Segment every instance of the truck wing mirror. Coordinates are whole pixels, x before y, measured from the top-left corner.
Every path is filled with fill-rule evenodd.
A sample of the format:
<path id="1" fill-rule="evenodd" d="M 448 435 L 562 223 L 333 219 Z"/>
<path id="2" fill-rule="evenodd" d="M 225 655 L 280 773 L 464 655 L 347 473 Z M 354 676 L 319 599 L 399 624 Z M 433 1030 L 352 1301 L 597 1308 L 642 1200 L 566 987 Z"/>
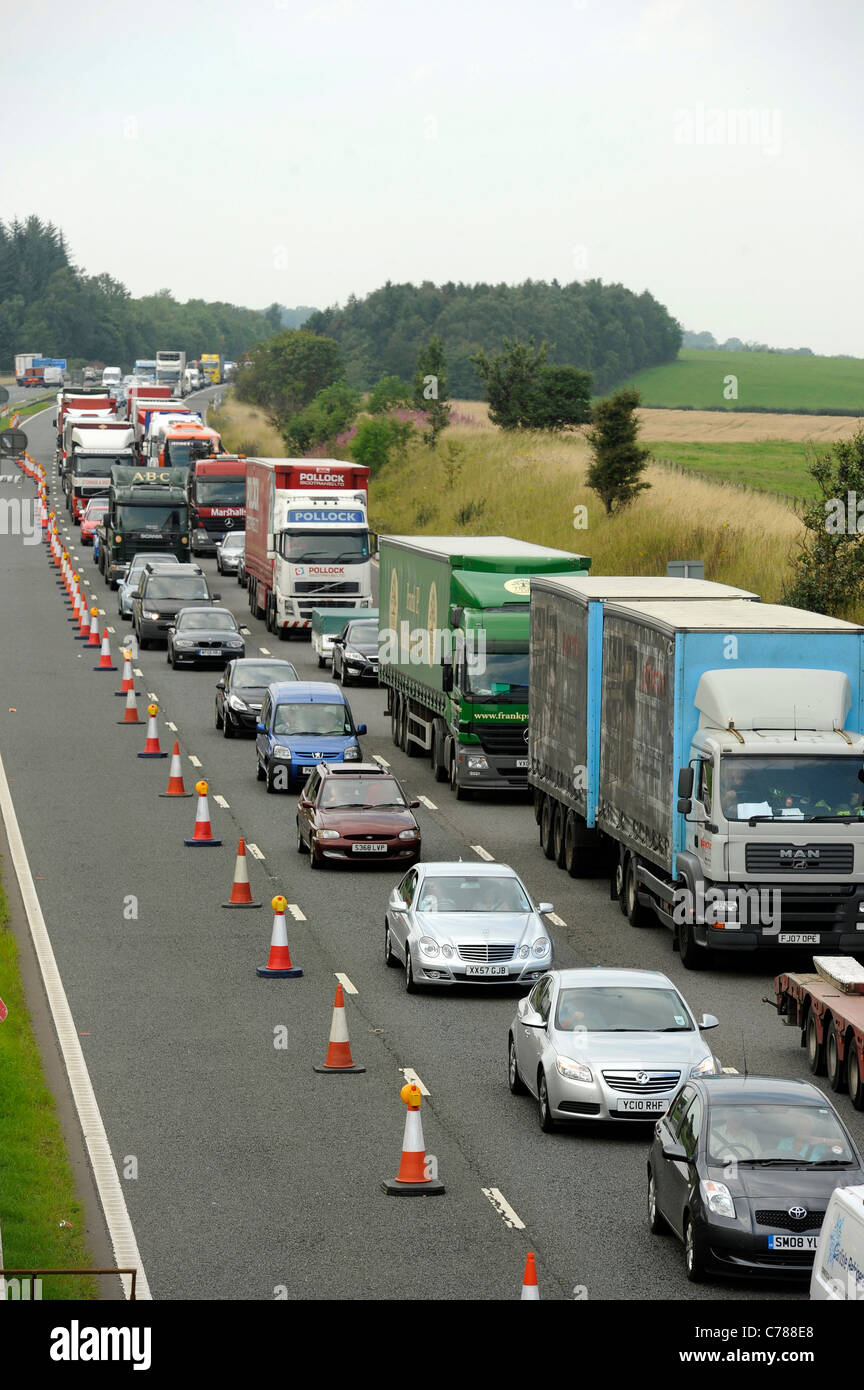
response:
<path id="1" fill-rule="evenodd" d="M 694 780 L 694 769 L 690 765 L 679 768 L 677 792 L 679 798 L 688 798 L 692 796 Z"/>
<path id="2" fill-rule="evenodd" d="M 682 797 L 679 797 L 677 801 L 677 812 L 688 816 L 692 811 L 693 804 L 691 799 Z"/>
<path id="3" fill-rule="evenodd" d="M 450 693 L 453 689 L 453 666 L 451 661 L 442 660 L 442 688 L 445 693 Z"/>

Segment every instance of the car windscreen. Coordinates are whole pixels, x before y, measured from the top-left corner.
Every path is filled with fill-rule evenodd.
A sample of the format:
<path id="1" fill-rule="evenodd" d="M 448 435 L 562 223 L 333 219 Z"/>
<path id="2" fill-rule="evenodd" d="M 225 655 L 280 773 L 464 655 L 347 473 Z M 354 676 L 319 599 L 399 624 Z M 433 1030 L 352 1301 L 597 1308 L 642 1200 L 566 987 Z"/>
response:
<path id="1" fill-rule="evenodd" d="M 708 1161 L 720 1165 L 732 1158 L 742 1163 L 764 1164 L 770 1166 L 846 1165 L 854 1161 L 850 1147 L 833 1111 L 827 1105 L 744 1102 L 730 1103 L 715 1099 L 710 1106 L 708 1134 Z"/>
<path id="2" fill-rule="evenodd" d="M 226 535 L 222 544 L 222 552 L 223 556 L 227 551 L 240 550 L 245 549 L 245 532 L 234 532 Z"/>
<path id="3" fill-rule="evenodd" d="M 378 627 L 376 622 L 352 623 L 346 633 L 347 644 L 368 645 L 378 645 Z"/>
<path id="4" fill-rule="evenodd" d="M 209 599 L 209 593 L 204 576 L 198 578 L 190 576 L 177 575 L 173 573 L 163 576 L 154 574 L 147 583 L 145 597 L 155 599 Z"/>
<path id="5" fill-rule="evenodd" d="M 233 675 L 232 688 L 238 689 L 255 688 L 265 688 L 272 684 L 285 681 L 298 679 L 296 670 L 292 665 L 261 662 L 250 662 L 235 666 Z"/>
<path id="6" fill-rule="evenodd" d="M 346 707 L 341 704 L 315 703 L 303 704 L 287 703 L 277 705 L 274 718 L 274 733 L 279 735 L 340 736 L 351 734 L 352 730 Z"/>
<path id="7" fill-rule="evenodd" d="M 84 520 L 89 520 L 98 515 L 103 515 L 107 512 L 108 506 L 107 499 L 95 498 L 88 503 L 84 516 Z"/>
<path id="8" fill-rule="evenodd" d="M 338 775 L 323 783 L 319 799 L 319 807 L 330 810 L 337 809 L 362 809 L 376 807 L 391 807 L 404 808 L 407 804 L 396 780 L 388 777 L 353 777 Z"/>
<path id="9" fill-rule="evenodd" d="M 485 876 L 432 876 L 424 880 L 417 905 L 420 911 L 441 911 L 462 913 L 485 912 L 528 913 L 531 909 L 528 898 L 518 881 L 511 877 Z"/>
<path id="10" fill-rule="evenodd" d="M 556 1009 L 555 1026 L 564 1031 L 578 1029 L 593 1032 L 688 1032 L 693 1030 L 693 1025 L 680 997 L 674 989 L 650 989 L 637 986 L 587 987 L 561 988 Z"/>
<path id="11" fill-rule="evenodd" d="M 204 609 L 179 615 L 176 626 L 178 631 L 199 630 L 225 630 L 236 631 L 238 626 L 232 614 L 223 610 Z"/>

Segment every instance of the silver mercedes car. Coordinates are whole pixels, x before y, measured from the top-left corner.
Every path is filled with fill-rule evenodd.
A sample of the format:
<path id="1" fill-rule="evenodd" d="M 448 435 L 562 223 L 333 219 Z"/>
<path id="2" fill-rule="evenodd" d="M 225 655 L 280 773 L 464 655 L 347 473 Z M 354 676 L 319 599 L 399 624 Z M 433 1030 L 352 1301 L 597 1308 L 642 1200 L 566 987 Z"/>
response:
<path id="1" fill-rule="evenodd" d="M 530 984 L 546 973 L 553 962 L 554 947 L 541 916 L 553 912 L 552 903 L 534 904 L 516 871 L 502 863 L 424 862 L 413 867 L 392 892 L 386 909 L 384 955 L 387 966 L 404 966 L 405 988 L 411 993 L 421 986 L 451 986 L 455 984 Z"/>
<path id="2" fill-rule="evenodd" d="M 690 1078 L 717 1074 L 722 1068 L 699 1030 L 715 1028 L 719 1021 L 711 1014 L 698 1020 L 671 980 L 660 972 L 596 967 L 547 972 L 519 1005 L 509 1030 L 508 1049 L 509 1086 L 514 1095 L 529 1092 L 538 1100 L 540 1128 L 549 1133 L 559 1121 L 587 1120 L 655 1121 L 666 1112 L 681 1086 Z"/>

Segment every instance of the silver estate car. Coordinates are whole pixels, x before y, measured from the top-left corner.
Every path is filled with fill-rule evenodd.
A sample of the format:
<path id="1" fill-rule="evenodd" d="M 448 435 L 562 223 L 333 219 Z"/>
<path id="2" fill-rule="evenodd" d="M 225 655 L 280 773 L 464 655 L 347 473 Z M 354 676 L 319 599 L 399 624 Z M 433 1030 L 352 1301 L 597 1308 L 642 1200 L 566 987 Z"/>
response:
<path id="1" fill-rule="evenodd" d="M 531 1093 L 538 1100 L 540 1128 L 549 1133 L 558 1121 L 591 1120 L 656 1121 L 668 1108 L 687 1079 L 717 1074 L 722 1069 L 699 1031 L 718 1026 L 713 1014 L 697 1019 L 671 980 L 660 972 L 597 967 L 546 972 L 526 998 L 520 1001 L 509 1031 L 508 1064 L 510 1090 L 515 1094 Z"/>
<path id="2" fill-rule="evenodd" d="M 425 862 L 412 867 L 391 894 L 386 911 L 384 955 L 387 966 L 404 965 L 406 990 L 413 993 L 420 985 L 449 986 L 456 984 L 508 984 L 531 983 L 545 973 L 553 962 L 554 948 L 541 915 L 554 911 L 551 903 L 534 904 L 515 870 L 502 863 Z"/>

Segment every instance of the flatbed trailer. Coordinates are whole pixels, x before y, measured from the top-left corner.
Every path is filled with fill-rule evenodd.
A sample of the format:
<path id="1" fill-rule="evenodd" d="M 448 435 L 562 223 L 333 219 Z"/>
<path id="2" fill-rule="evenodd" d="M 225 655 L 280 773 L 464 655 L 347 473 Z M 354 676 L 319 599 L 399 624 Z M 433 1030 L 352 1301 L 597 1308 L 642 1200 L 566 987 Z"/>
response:
<path id="1" fill-rule="evenodd" d="M 848 1090 L 853 1107 L 864 1111 L 864 968 L 855 957 L 818 957 L 814 958 L 815 973 L 787 972 L 776 976 L 774 983 L 775 999 L 766 1001 L 774 1004 L 784 1023 L 801 1030 L 801 1046 L 806 1048 L 810 1071 L 815 1075 L 826 1075 L 831 1089 L 838 1092 Z"/>

